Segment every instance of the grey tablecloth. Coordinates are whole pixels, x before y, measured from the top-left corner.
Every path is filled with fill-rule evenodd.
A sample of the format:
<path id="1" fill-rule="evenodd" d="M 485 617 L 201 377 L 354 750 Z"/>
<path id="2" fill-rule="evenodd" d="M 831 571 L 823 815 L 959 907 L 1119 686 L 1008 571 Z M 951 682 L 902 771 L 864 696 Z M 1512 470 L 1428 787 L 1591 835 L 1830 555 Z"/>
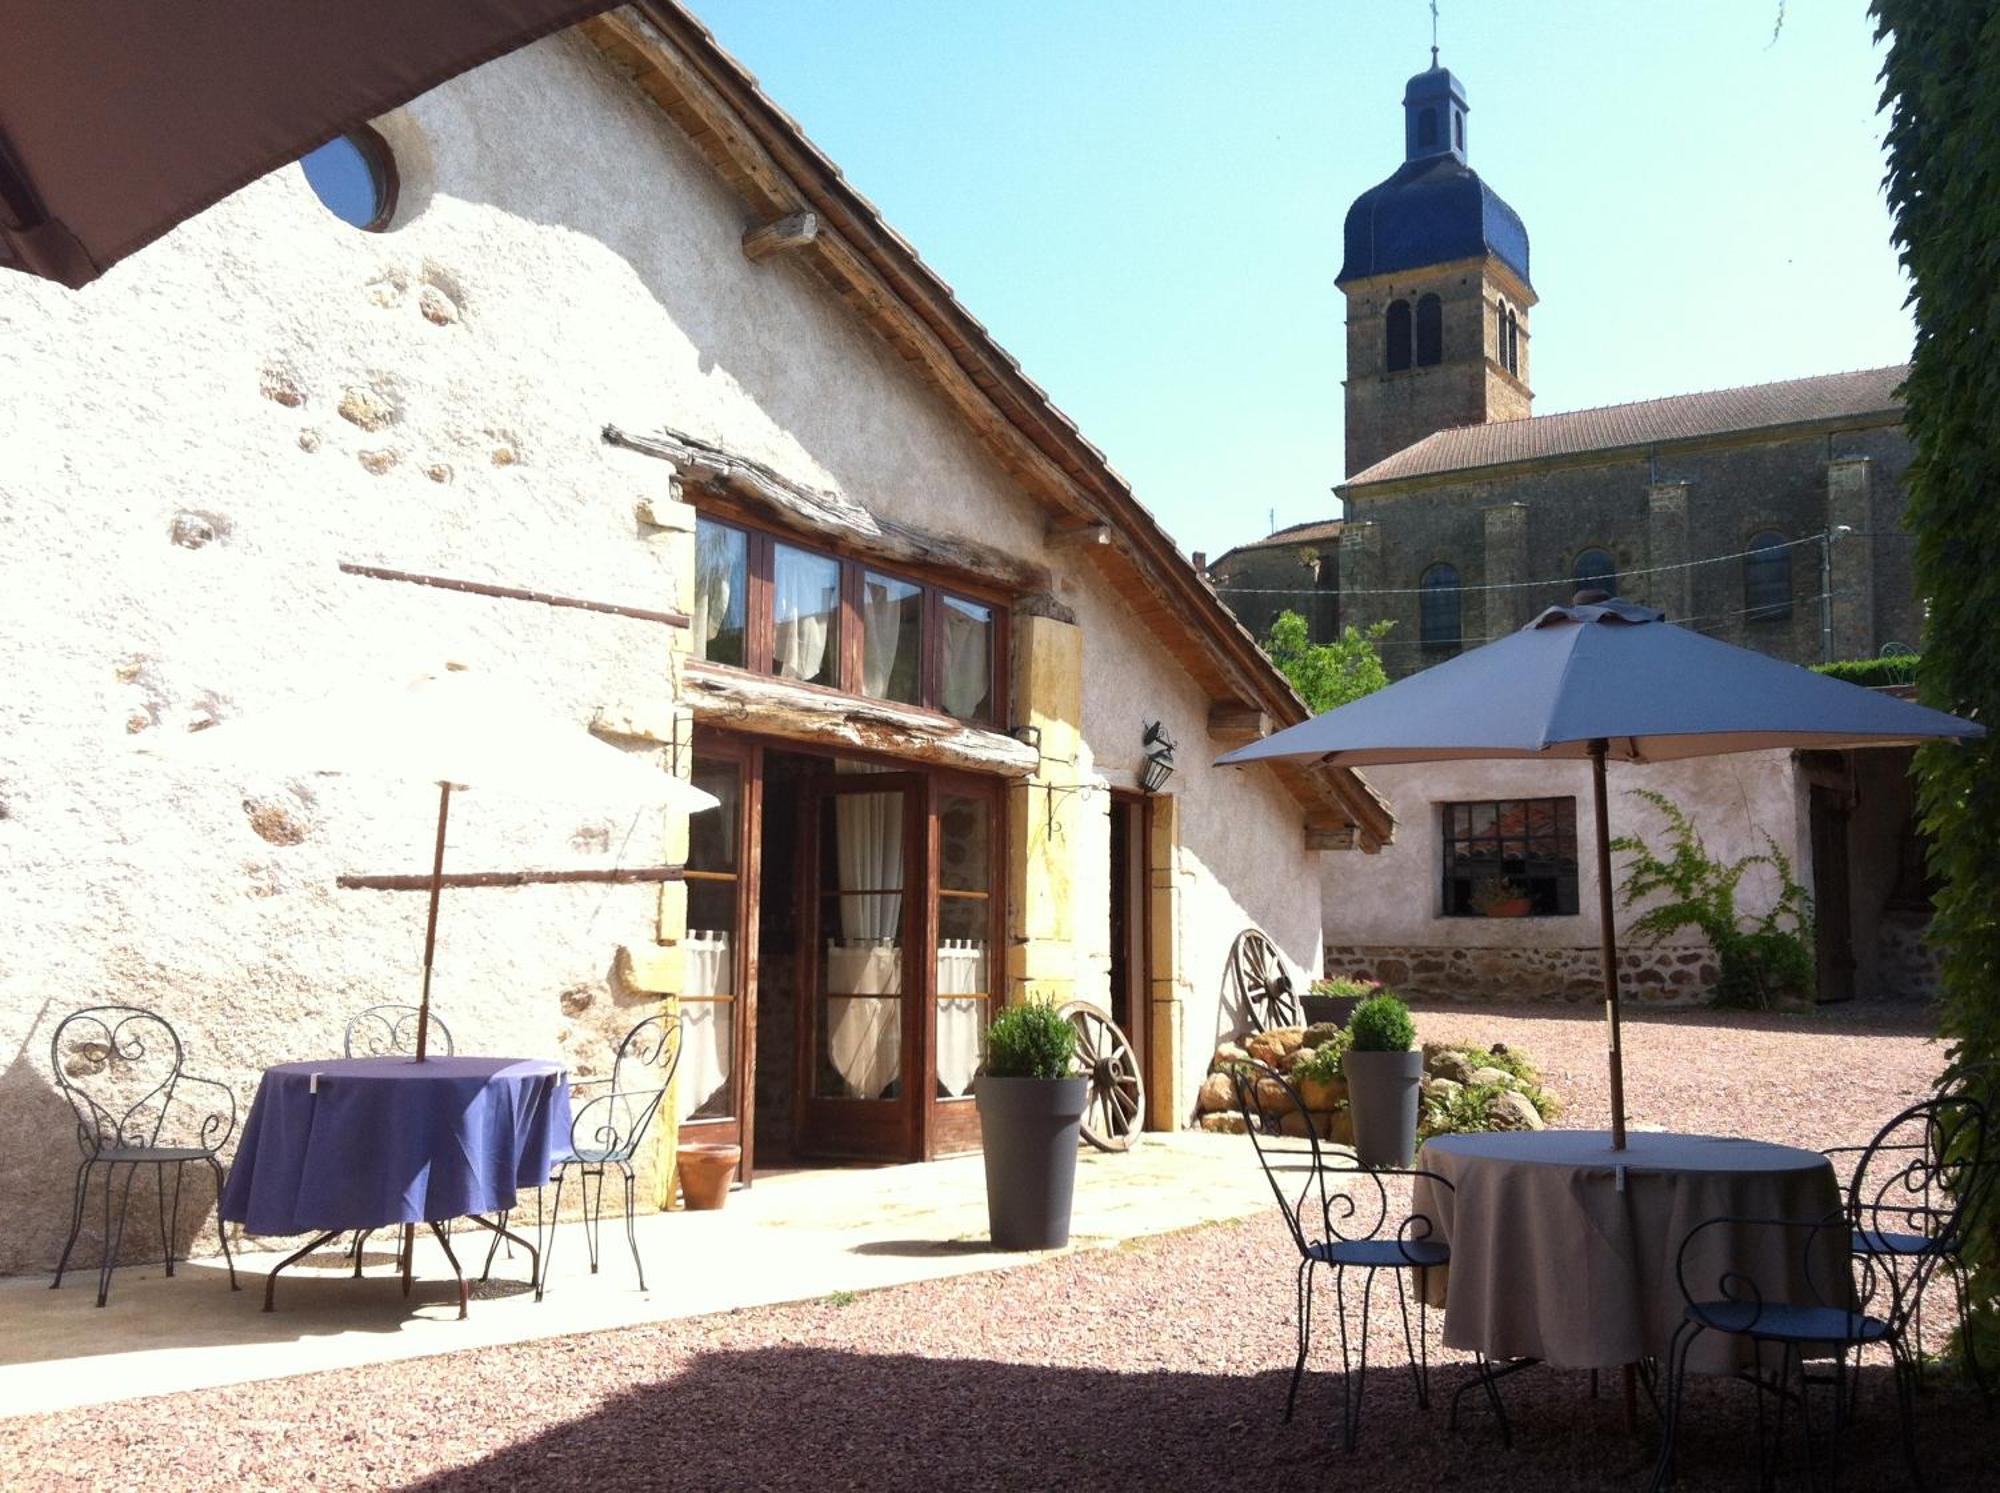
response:
<path id="1" fill-rule="evenodd" d="M 1676 1280 L 1676 1257 L 1689 1231 L 1713 1217 L 1742 1216 L 1820 1220 L 1836 1214 L 1842 1202 L 1835 1174 L 1825 1157 L 1801 1149 L 1726 1137 L 1632 1132 L 1625 1152 L 1613 1152 L 1608 1131 L 1551 1131 L 1442 1136 L 1424 1146 L 1416 1165 L 1450 1181 L 1450 1190 L 1417 1178 L 1412 1205 L 1433 1219 L 1453 1254 L 1449 1270 L 1434 1272 L 1426 1290 L 1435 1305 L 1443 1293 L 1445 1343 L 1498 1358 L 1529 1357 L 1567 1368 L 1604 1368 L 1664 1355 L 1686 1304 Z M 1830 1227 L 1818 1233 L 1713 1230 L 1690 1258 L 1689 1286 L 1712 1295 L 1725 1256 L 1755 1279 L 1768 1298 L 1803 1302 L 1848 1288 L 1847 1233 Z M 1688 1363 L 1695 1372 L 1731 1371 L 1743 1360 L 1744 1346 L 1706 1333 Z"/>

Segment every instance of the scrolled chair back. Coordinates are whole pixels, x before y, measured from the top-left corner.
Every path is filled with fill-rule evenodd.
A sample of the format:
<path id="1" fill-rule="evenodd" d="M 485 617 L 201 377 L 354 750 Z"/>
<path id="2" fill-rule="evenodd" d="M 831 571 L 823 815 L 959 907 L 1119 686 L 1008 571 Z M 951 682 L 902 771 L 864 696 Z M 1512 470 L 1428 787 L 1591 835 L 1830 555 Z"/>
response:
<path id="1" fill-rule="evenodd" d="M 1415 1205 L 1414 1184 L 1422 1178 L 1438 1197 L 1453 1193 L 1451 1181 L 1433 1172 L 1416 1168 L 1386 1169 L 1364 1167 L 1349 1148 L 1321 1141 L 1325 1122 L 1308 1107 L 1299 1089 L 1283 1074 L 1263 1063 L 1238 1060 L 1228 1069 L 1250 1137 L 1297 1246 L 1304 1254 L 1317 1242 L 1395 1241 L 1411 1265 L 1436 1264 L 1433 1253 L 1412 1246 L 1442 1243 L 1443 1235 L 1435 1219 Z"/>
<path id="2" fill-rule="evenodd" d="M 616 1051 L 609 1092 L 595 1095 L 576 1112 L 572 1126 L 572 1149 L 581 1157 L 611 1161 L 630 1161 L 664 1098 L 678 1064 L 683 1038 L 679 1016 L 658 1015 L 644 1019 L 627 1032 Z M 588 1085 L 577 1086 L 587 1093 Z"/>
<path id="3" fill-rule="evenodd" d="M 343 1045 L 344 1055 L 350 1058 L 413 1055 L 417 1052 L 420 1006 L 386 1004 L 371 1007 L 357 1014 L 346 1024 Z M 427 1051 L 438 1056 L 453 1056 L 455 1050 L 452 1034 L 434 1009 L 429 1016 L 430 1038 Z"/>
<path id="4" fill-rule="evenodd" d="M 1703 1326 L 1728 1333 L 1754 1333 L 1784 1326 L 1782 1313 L 1802 1306 L 1848 1313 L 1851 1335 L 1858 1339 L 1863 1319 L 1872 1316 L 1900 1326 L 1899 1284 L 1895 1273 L 1878 1267 L 1868 1256 L 1857 1257 L 1859 1270 L 1850 1266 L 1851 1219 L 1845 1209 L 1815 1220 L 1729 1215 L 1708 1219 L 1688 1230 L 1675 1257 L 1676 1281 L 1686 1304 L 1697 1309 Z"/>
<path id="5" fill-rule="evenodd" d="M 59 1023 L 51 1040 L 51 1072 L 76 1117 L 78 1143 L 85 1157 L 108 1151 L 184 1144 L 209 1150 L 224 1143 L 234 1126 L 233 1095 L 226 1110 L 195 1105 L 193 1113 L 175 1109 L 175 1099 L 183 1084 L 183 1047 L 172 1025 L 155 1012 L 134 1006 L 106 1005 L 74 1011 Z"/>
<path id="6" fill-rule="evenodd" d="M 1863 1149 L 1847 1187 L 1847 1205 L 1855 1232 L 1880 1239 L 1901 1234 L 1941 1242 L 1960 1239 L 1964 1220 L 1981 1207 L 1995 1180 L 1995 1165 L 1988 1153 L 1988 1114 L 1985 1105 L 1965 1092 L 1948 1092 L 1911 1106 L 1890 1120 Z"/>

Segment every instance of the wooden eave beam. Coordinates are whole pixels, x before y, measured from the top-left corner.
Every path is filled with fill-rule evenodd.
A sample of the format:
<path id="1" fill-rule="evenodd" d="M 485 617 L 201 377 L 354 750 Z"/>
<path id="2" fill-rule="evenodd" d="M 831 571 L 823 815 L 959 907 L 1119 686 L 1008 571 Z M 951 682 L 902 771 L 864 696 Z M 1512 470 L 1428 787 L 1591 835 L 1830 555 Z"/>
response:
<path id="1" fill-rule="evenodd" d="M 1207 731 L 1211 739 L 1233 745 L 1238 745 L 1270 735 L 1271 717 L 1261 707 L 1232 699 L 1211 703 L 1207 719 Z"/>
<path id="2" fill-rule="evenodd" d="M 1111 545 L 1113 536 L 1109 526 L 1101 522 L 1071 526 L 1051 526 L 1046 533 L 1046 542 L 1050 548 L 1060 550 L 1085 548 Z"/>
<path id="3" fill-rule="evenodd" d="M 807 247 L 816 241 L 819 231 L 818 215 L 810 211 L 799 211 L 782 216 L 747 230 L 742 239 L 742 248 L 745 255 L 754 262 L 761 262 L 782 253 Z"/>

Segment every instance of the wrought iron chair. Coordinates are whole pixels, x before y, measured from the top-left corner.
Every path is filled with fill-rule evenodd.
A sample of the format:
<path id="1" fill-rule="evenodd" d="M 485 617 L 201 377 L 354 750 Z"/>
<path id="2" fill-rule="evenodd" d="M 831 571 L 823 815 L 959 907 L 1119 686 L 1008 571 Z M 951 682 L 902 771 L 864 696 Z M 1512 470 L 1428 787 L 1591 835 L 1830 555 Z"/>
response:
<path id="1" fill-rule="evenodd" d="M 1862 1349 L 1885 1346 L 1892 1358 L 1904 1456 L 1915 1485 L 1923 1484 L 1914 1426 L 1915 1354 L 1908 1334 L 1915 1309 L 1945 1253 L 1936 1248 L 1910 1253 L 1875 1247 L 1855 1252 L 1854 1235 L 1906 1232 L 1937 1240 L 1954 1240 L 1985 1176 L 1973 1159 L 1984 1155 L 1987 1123 L 1985 1107 L 1965 1096 L 1945 1096 L 1913 1106 L 1894 1118 L 1864 1152 L 1855 1176 L 1875 1180 L 1873 1192 L 1850 1191 L 1841 1211 L 1821 1220 L 1722 1217 L 1699 1224 L 1683 1239 L 1676 1261 L 1677 1278 L 1686 1306 L 1668 1353 L 1666 1417 L 1653 1488 L 1671 1483 L 1688 1354 L 1703 1332 L 1742 1336 L 1755 1345 L 1759 1468 L 1764 1486 L 1771 1485 L 1783 1447 L 1787 1410 L 1797 1406 L 1810 1484 L 1815 1470 L 1810 1391 L 1815 1384 L 1831 1388 L 1831 1436 L 1836 1439 L 1852 1412 Z M 1807 1301 L 1787 1299 L 1793 1292 L 1767 1290 L 1731 1251 L 1732 1244 L 1750 1235 L 1775 1233 L 1789 1246 L 1797 1246 Z M 1915 1130 L 1925 1135 L 1917 1160 L 1896 1162 L 1902 1136 Z M 1808 1374 L 1807 1363 L 1832 1359 L 1832 1376 Z M 1763 1367 L 1766 1348 L 1777 1348 L 1780 1363 L 1768 1378 Z M 1767 1435 L 1766 1399 L 1776 1399 L 1776 1422 Z M 1831 1256 L 1853 1265 L 1835 1276 L 1826 1262 Z M 1699 1256 L 1706 1267 L 1690 1271 Z"/>
<path id="2" fill-rule="evenodd" d="M 422 1010 L 419 1006 L 390 1004 L 371 1007 L 359 1013 L 348 1022 L 344 1033 L 343 1050 L 347 1058 L 405 1055 L 414 1055 L 417 1049 L 417 1022 Z M 433 1009 L 429 1018 L 432 1041 L 429 1048 L 442 1056 L 453 1056 L 455 1051 L 452 1035 L 445 1023 Z"/>
<path id="3" fill-rule="evenodd" d="M 1314 1273 L 1322 1265 L 1333 1271 L 1342 1351 L 1342 1441 L 1351 1452 L 1357 1441 L 1367 1365 L 1368 1311 L 1377 1272 L 1393 1272 L 1417 1403 L 1427 1409 L 1430 1402 L 1426 1302 L 1421 1280 L 1416 1284 L 1416 1329 L 1411 1324 L 1408 1277 L 1414 1272 L 1449 1265 L 1450 1251 L 1430 1217 L 1391 1198 L 1390 1179 L 1423 1180 L 1448 1193 L 1453 1185 L 1437 1174 L 1417 1169 L 1373 1170 L 1361 1166 L 1350 1152 L 1322 1145 L 1310 1112 L 1298 1090 L 1283 1076 L 1263 1064 L 1237 1063 L 1229 1070 L 1246 1128 L 1300 1255 L 1296 1286 L 1297 1352 L 1286 1403 L 1285 1420 L 1291 1420 L 1310 1347 Z M 1475 1358 L 1477 1376 L 1508 1442 L 1512 1440 L 1491 1372 L 1483 1356 Z M 1349 1270 L 1363 1271 L 1359 1332 L 1349 1333 L 1345 1276 Z"/>
<path id="4" fill-rule="evenodd" d="M 1854 1257 L 1893 1272 L 1904 1270 L 1917 1260 L 1935 1255 L 1935 1268 L 1949 1275 L 1953 1283 L 1964 1366 L 1990 1411 L 1993 1399 L 1969 1329 L 1968 1279 L 1963 1257 L 1964 1230 L 1939 1231 L 1938 1189 L 1943 1182 L 1961 1177 L 1970 1189 L 1961 1216 L 1973 1219 L 1991 1195 L 2000 1165 L 1984 1153 L 1982 1127 L 1979 1152 L 1959 1159 L 1964 1166 L 1947 1168 L 1937 1148 L 1946 1138 L 1923 1105 L 1897 1116 L 1867 1145 L 1832 1147 L 1821 1152 L 1837 1165 L 1857 1157 L 1842 1189 L 1854 1222 L 1850 1245 Z M 1921 1385 L 1923 1364 L 1923 1298 L 1918 1296 L 1912 1318 L 1912 1358 Z"/>
<path id="5" fill-rule="evenodd" d="M 618 1047 L 611 1078 L 572 1084 L 573 1094 L 589 1097 L 574 1114 L 567 1150 L 556 1159 L 552 1183 L 556 1191 L 545 1238 L 541 1193 L 537 1191 L 537 1243 L 541 1250 L 536 1296 L 540 1300 L 546 1287 L 553 1246 L 553 1224 L 560 1215 L 563 1184 L 573 1170 L 583 1191 L 586 1238 L 593 1275 L 599 1270 L 603 1186 L 607 1171 L 617 1171 L 622 1181 L 626 1231 L 641 1291 L 646 1287 L 634 1224 L 636 1176 L 632 1162 L 671 1083 L 681 1052 L 682 1033 L 679 1017 L 653 1016 L 630 1028 Z M 497 1234 L 485 1263 L 489 1272 L 500 1240 Z"/>
<path id="6" fill-rule="evenodd" d="M 133 1180 L 141 1166 L 153 1167 L 158 1197 L 160 1240 L 166 1275 L 174 1275 L 179 1199 L 184 1166 L 198 1161 L 213 1171 L 219 1204 L 225 1176 L 217 1155 L 236 1130 L 236 1100 L 229 1086 L 184 1072 L 182 1044 L 171 1025 L 156 1013 L 132 1006 L 101 1006 L 75 1011 L 58 1024 L 51 1043 L 51 1068 L 57 1088 L 72 1106 L 82 1158 L 74 1181 L 72 1223 L 51 1287 L 59 1288 L 82 1227 L 92 1171 L 104 1168 L 103 1249 L 96 1304 L 104 1307 L 121 1247 Z M 232 1290 L 239 1289 L 225 1229 L 220 1238 Z M 120 1192 L 114 1229 L 112 1202 L 113 1190 Z M 166 1183 L 167 1167 L 174 1168 L 171 1198 Z M 122 1190 L 117 1186 L 120 1167 L 126 1168 Z"/>
<path id="7" fill-rule="evenodd" d="M 415 1005 L 387 1004 L 369 1007 L 349 1019 L 343 1036 L 343 1054 L 348 1058 L 413 1055 L 417 1052 L 418 1023 L 423 1009 Z M 430 1050 L 444 1057 L 454 1056 L 455 1048 L 450 1030 L 434 1010 L 429 1014 Z M 354 1276 L 361 1276 L 364 1244 L 374 1230 L 356 1230 L 350 1249 Z M 402 1229 L 398 1263 L 413 1245 L 414 1225 Z"/>

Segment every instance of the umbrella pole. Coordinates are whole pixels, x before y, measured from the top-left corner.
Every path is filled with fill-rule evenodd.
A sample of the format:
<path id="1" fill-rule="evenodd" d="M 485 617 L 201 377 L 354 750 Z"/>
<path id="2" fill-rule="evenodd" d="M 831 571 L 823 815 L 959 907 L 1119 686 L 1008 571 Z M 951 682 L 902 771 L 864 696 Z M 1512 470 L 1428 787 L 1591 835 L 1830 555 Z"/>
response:
<path id="1" fill-rule="evenodd" d="M 1592 771 L 1603 981 L 1605 992 L 1613 1150 L 1625 1150 L 1626 1142 L 1618 972 L 1607 804 L 1606 769 L 1607 740 L 1600 738 L 1588 743 Z"/>
<path id="2" fill-rule="evenodd" d="M 452 786 L 449 780 L 441 781 L 433 869 L 429 893 L 429 902 L 423 961 L 423 972 L 416 1054 L 416 1061 L 425 1061 L 427 1057 L 429 1014 L 434 951 L 441 893 L 448 815 Z"/>

